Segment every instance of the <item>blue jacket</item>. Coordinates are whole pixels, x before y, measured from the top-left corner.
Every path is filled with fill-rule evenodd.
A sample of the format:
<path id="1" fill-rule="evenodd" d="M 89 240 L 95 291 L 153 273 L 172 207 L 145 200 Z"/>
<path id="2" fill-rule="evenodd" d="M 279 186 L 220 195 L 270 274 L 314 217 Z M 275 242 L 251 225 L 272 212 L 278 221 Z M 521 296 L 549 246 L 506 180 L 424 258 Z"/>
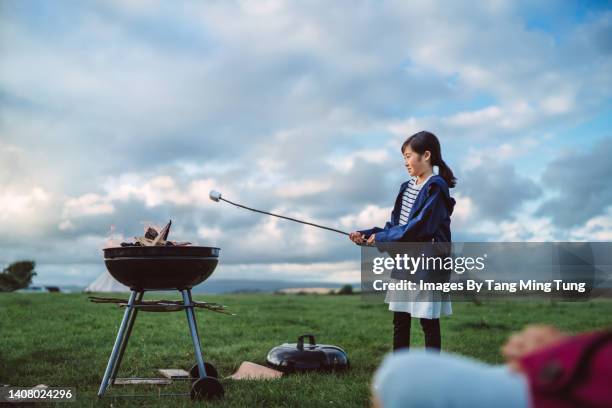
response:
<path id="1" fill-rule="evenodd" d="M 456 201 L 450 195 L 448 186 L 445 180 L 439 175 L 433 175 L 420 190 L 411 209 L 407 223 L 399 226 L 399 217 L 401 210 L 403 194 L 408 185 L 408 181 L 402 183 L 391 215 L 391 220 L 387 222 L 384 228 L 375 227 L 370 229 L 358 231 L 368 237 L 372 234 L 376 234 L 375 242 L 420 242 L 433 240 L 437 242 L 451 242 L 450 220 Z"/>
<path id="2" fill-rule="evenodd" d="M 407 223 L 399 226 L 399 217 L 401 210 L 403 194 L 408 185 L 408 181 L 403 183 L 397 196 L 391 216 L 391 220 L 387 222 L 384 228 L 375 227 L 370 229 L 358 231 L 368 237 L 374 233 L 378 249 L 387 252 L 393 257 L 394 249 L 383 243 L 400 242 L 423 242 L 422 250 L 410 247 L 418 253 L 429 256 L 440 256 L 440 250 L 447 247 L 433 246 L 430 242 L 451 242 L 450 218 L 456 202 L 454 198 L 450 197 L 448 185 L 440 175 L 433 175 L 420 190 L 412 206 Z M 431 282 L 448 282 L 450 278 L 450 271 L 438 270 L 428 270 L 421 268 L 410 275 L 407 271 L 394 269 L 391 273 L 391 277 L 397 279 L 425 279 Z"/>

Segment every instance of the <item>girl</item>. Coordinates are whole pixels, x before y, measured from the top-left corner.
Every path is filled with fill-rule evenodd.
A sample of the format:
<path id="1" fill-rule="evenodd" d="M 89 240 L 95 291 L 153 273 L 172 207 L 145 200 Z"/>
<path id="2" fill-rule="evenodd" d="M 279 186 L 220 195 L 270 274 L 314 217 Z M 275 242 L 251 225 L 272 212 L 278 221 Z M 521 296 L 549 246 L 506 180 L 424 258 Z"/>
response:
<path id="1" fill-rule="evenodd" d="M 378 242 L 451 242 L 450 219 L 455 203 L 454 199 L 449 194 L 449 188 L 455 187 L 456 179 L 451 170 L 442 159 L 440 144 L 437 137 L 433 133 L 422 131 L 409 137 L 403 144 L 401 148 L 407 170 L 411 178 L 401 185 L 390 219 L 383 228 L 376 227 L 351 233 L 349 237 L 354 243 L 361 244 L 367 239 L 367 244 L 372 245 Z M 408 348 L 410 344 L 411 317 L 420 318 L 420 323 L 425 335 L 425 347 L 440 351 L 441 345 L 440 323 L 439 319 L 441 315 L 448 315 L 452 313 L 449 295 L 443 295 L 432 300 L 431 292 L 405 291 L 388 291 L 385 301 L 393 313 L 394 334 L 393 339 L 393 349 Z"/>

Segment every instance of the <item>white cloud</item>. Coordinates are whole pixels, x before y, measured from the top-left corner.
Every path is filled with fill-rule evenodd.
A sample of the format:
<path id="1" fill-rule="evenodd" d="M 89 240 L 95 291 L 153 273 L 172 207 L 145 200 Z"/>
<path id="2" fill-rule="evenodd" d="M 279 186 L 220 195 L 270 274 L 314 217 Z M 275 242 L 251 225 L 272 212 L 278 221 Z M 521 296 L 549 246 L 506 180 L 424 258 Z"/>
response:
<path id="1" fill-rule="evenodd" d="M 156 207 L 168 203 L 180 206 L 200 206 L 210 203 L 209 192 L 217 186 L 215 180 L 209 178 L 203 179 L 196 179 L 190 182 L 185 188 L 178 185 L 174 178 L 166 175 L 160 175 L 149 178 L 144 175 L 128 174 L 115 178 L 111 178 L 105 183 L 104 188 L 106 192 L 106 200 L 111 202 L 116 201 L 120 201 L 124 202 L 132 200 L 142 201 L 146 207 Z"/>
<path id="2" fill-rule="evenodd" d="M 331 166 L 340 171 L 345 173 L 350 171 L 356 166 L 366 165 L 369 163 L 377 163 L 381 164 L 387 162 L 390 158 L 388 150 L 374 148 L 372 149 L 367 149 L 354 151 L 343 155 L 335 155 L 327 159 L 327 161 Z"/>
<path id="3" fill-rule="evenodd" d="M 28 191 L 24 192 L 10 191 L 5 190 L 0 192 L 0 216 L 4 220 L 14 216 L 21 216 L 30 214 L 36 206 L 48 202 L 50 197 L 49 193 L 39 187 L 33 187 Z"/>
<path id="4" fill-rule="evenodd" d="M 104 197 L 97 194 L 88 193 L 76 198 L 72 198 L 67 200 L 64 205 L 64 209 L 62 215 L 63 218 L 68 218 L 106 214 L 112 214 L 115 209 L 108 197 Z"/>
<path id="5" fill-rule="evenodd" d="M 554 225 L 547 219 L 523 217 L 518 221 L 511 222 L 505 221 L 498 224 L 498 236 L 500 241 L 505 242 L 539 242 L 554 241 L 558 239 L 555 233 Z"/>
<path id="6" fill-rule="evenodd" d="M 68 231 L 76 229 L 74 223 L 70 220 L 63 220 L 63 222 L 62 220 L 58 226 L 58 229 L 61 231 Z"/>
<path id="7" fill-rule="evenodd" d="M 473 169 L 483 165 L 485 166 L 492 161 L 496 163 L 508 162 L 520 157 L 528 154 L 537 149 L 540 144 L 544 142 L 543 138 L 537 139 L 530 137 L 525 138 L 517 138 L 511 141 L 499 144 L 489 147 L 482 146 L 477 148 L 475 147 L 469 147 L 462 163 L 463 170 Z"/>
<path id="8" fill-rule="evenodd" d="M 485 128 L 490 132 L 495 132 L 496 129 L 505 130 L 516 130 L 524 128 L 534 123 L 537 116 L 537 112 L 526 100 L 520 100 L 503 107 L 497 106 L 491 106 L 478 110 L 458 113 L 449 117 L 443 118 L 442 122 L 451 128 L 464 128 L 468 129 Z"/>
<path id="9" fill-rule="evenodd" d="M 594 217 L 589 220 L 583 225 L 572 229 L 569 233 L 570 240 L 581 241 L 612 241 L 612 207 L 607 210 L 606 214 Z"/>
<path id="10" fill-rule="evenodd" d="M 459 126 L 479 126 L 492 121 L 498 121 L 503 115 L 502 110 L 497 106 L 491 106 L 484 109 L 470 112 L 462 112 L 454 115 L 446 119 L 450 125 Z"/>
<path id="11" fill-rule="evenodd" d="M 559 232 L 548 219 L 538 218 L 526 214 L 509 221 L 496 222 L 486 220 L 472 223 L 465 226 L 459 231 L 455 228 L 453 233 L 458 232 L 468 235 L 474 235 L 482 237 L 481 241 L 502 242 L 532 242 L 557 241 L 560 237 Z"/>
<path id="12" fill-rule="evenodd" d="M 14 145 L 3 143 L 0 140 L 0 150 L 1 152 L 13 154 L 18 153 L 23 153 L 24 149 L 21 147 Z"/>
<path id="13" fill-rule="evenodd" d="M 375 205 L 367 205 L 365 208 L 356 214 L 353 214 L 342 217 L 340 220 L 340 224 L 352 230 L 372 228 L 373 226 L 384 227 L 385 224 L 390 218 L 392 207 L 379 207 Z"/>
<path id="14" fill-rule="evenodd" d="M 465 222 L 456 225 L 453 217 L 453 225 L 454 231 L 459 230 L 464 233 L 485 236 L 488 240 L 498 242 L 553 242 L 576 241 L 612 241 L 612 207 L 603 215 L 593 217 L 583 225 L 569 229 L 557 227 L 548 217 L 535 217 L 531 214 L 536 206 L 532 206 L 524 213 L 519 215 L 511 221 L 505 221 L 497 223 L 491 221 Z M 466 205 L 462 202 L 461 206 Z"/>
<path id="15" fill-rule="evenodd" d="M 160 0 L 127 0 L 129 1 L 121 0 L 105 0 L 106 5 L 115 9 L 119 11 L 124 12 L 130 15 L 134 15 L 139 16 L 148 15 L 152 14 L 156 12 L 160 5 Z"/>
<path id="16" fill-rule="evenodd" d="M 574 107 L 575 102 L 573 96 L 568 94 L 558 94 L 542 99 L 540 103 L 543 112 L 554 115 L 558 114 L 562 114 L 570 112 Z"/>
<path id="17" fill-rule="evenodd" d="M 395 147 L 408 136 L 422 130 L 432 130 L 440 136 L 464 140 L 468 142 L 476 141 L 481 142 L 487 138 L 493 141 L 499 142 L 510 134 L 512 138 L 520 138 L 520 131 L 529 131 L 531 127 L 545 123 L 549 117 L 549 113 L 559 114 L 560 111 L 553 111 L 554 107 L 550 104 L 540 104 L 536 106 L 526 100 L 516 100 L 504 104 L 494 105 L 479 109 L 459 112 L 444 116 L 411 117 L 400 120 L 392 120 L 385 125 L 389 132 L 395 135 L 396 139 L 391 144 Z"/>
<path id="18" fill-rule="evenodd" d="M 46 219 L 45 214 L 53 205 L 52 194 L 40 187 L 36 186 L 28 189 L 0 188 L 0 220 L 5 230 L 11 232 L 5 237 L 14 237 L 20 235 L 21 233 L 38 235 L 47 232 L 45 227 L 50 221 Z"/>
<path id="19" fill-rule="evenodd" d="M 420 118 L 410 117 L 405 119 L 399 120 L 394 120 L 386 124 L 385 129 L 397 137 L 405 140 L 409 136 L 417 132 L 425 129 L 430 128 L 431 118 Z M 388 142 L 393 146 L 397 146 L 397 140 Z"/>
<path id="20" fill-rule="evenodd" d="M 215 227 L 213 228 L 204 226 L 200 226 L 197 231 L 199 237 L 203 238 L 204 239 L 215 241 L 219 239 L 220 238 L 222 234 L 222 230 L 219 228 Z"/>
<path id="21" fill-rule="evenodd" d="M 211 204 L 209 192 L 217 186 L 213 179 L 195 179 L 182 186 L 177 183 L 172 177 L 164 175 L 149 177 L 145 175 L 128 174 L 115 178 L 108 179 L 103 188 L 104 194 L 87 193 L 77 197 L 66 199 L 63 204 L 63 208 L 58 226 L 59 231 L 76 231 L 79 227 L 90 222 L 86 220 L 77 222 L 76 219 L 82 217 L 105 216 L 115 214 L 117 204 L 133 201 L 143 203 L 143 213 L 146 208 L 152 209 L 167 204 L 179 207 L 185 207 L 197 209 Z M 216 238 L 217 236 L 211 234 L 214 230 L 203 229 L 198 231 L 198 235 L 207 238 Z"/>
<path id="22" fill-rule="evenodd" d="M 298 198 L 303 196 L 321 193 L 331 189 L 332 185 L 331 181 L 319 180 L 306 180 L 301 182 L 291 183 L 278 187 L 276 191 L 276 195 L 282 198 Z"/>
<path id="23" fill-rule="evenodd" d="M 451 195 L 455 198 L 456 202 L 453 212 L 451 216 L 451 229 L 466 229 L 470 227 L 471 223 L 477 222 L 476 215 L 476 209 L 472 200 L 469 196 L 464 196 L 459 193 Z"/>

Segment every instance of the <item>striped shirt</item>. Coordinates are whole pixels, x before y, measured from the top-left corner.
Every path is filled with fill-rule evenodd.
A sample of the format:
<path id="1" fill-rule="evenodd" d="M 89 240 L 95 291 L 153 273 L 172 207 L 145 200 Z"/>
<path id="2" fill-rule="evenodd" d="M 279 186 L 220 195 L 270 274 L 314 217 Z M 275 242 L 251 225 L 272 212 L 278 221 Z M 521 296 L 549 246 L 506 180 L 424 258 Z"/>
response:
<path id="1" fill-rule="evenodd" d="M 411 209 L 420 190 L 423 186 L 428 180 L 431 175 L 424 181 L 420 184 L 416 185 L 416 178 L 414 177 L 409 180 L 408 185 L 404 192 L 402 199 L 402 203 L 400 215 L 399 220 L 399 225 L 407 224 Z"/>

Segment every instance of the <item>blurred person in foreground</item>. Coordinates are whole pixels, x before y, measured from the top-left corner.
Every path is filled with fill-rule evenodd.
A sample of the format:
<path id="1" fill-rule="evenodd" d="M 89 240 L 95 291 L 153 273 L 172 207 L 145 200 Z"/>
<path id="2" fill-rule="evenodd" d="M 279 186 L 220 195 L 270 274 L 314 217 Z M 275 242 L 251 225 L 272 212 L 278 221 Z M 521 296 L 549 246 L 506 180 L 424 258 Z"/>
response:
<path id="1" fill-rule="evenodd" d="M 374 408 L 416 407 L 531 407 L 535 408 L 612 407 L 612 328 L 578 335 L 568 335 L 551 326 L 528 326 L 522 331 L 512 335 L 502 347 L 502 353 L 506 360 L 506 365 L 493 366 L 465 357 L 448 353 L 436 354 L 425 351 L 403 351 L 387 356 L 375 374 L 372 386 Z"/>

